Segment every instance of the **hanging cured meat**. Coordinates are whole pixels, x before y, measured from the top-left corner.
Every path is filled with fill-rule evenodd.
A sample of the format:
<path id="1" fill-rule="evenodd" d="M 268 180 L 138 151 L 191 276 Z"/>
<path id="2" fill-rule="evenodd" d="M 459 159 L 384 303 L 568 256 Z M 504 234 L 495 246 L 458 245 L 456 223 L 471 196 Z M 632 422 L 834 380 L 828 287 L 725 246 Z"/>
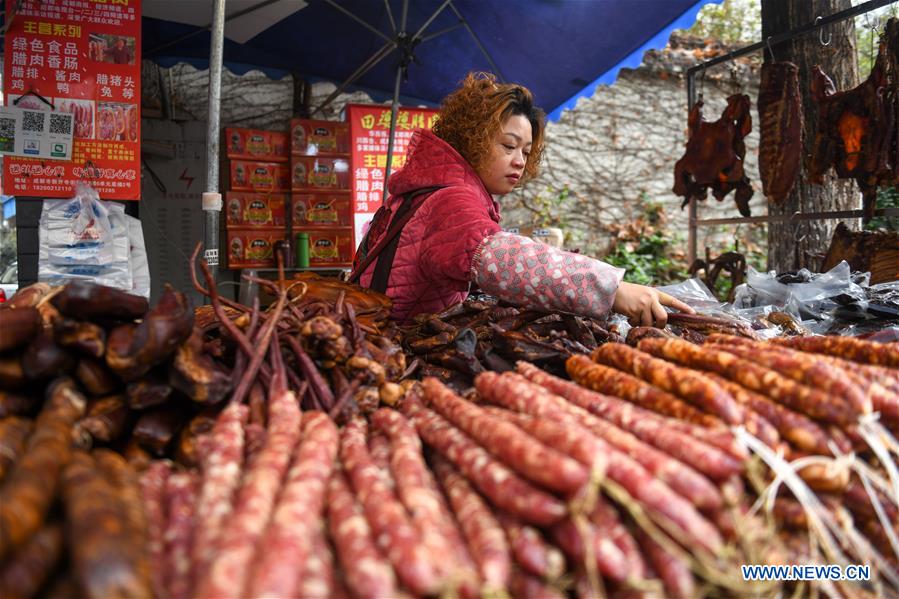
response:
<path id="1" fill-rule="evenodd" d="M 899 115 L 899 99 L 896 92 L 897 70 L 899 51 L 899 21 L 891 19 L 887 25 L 875 64 L 868 78 L 858 86 L 850 90 L 837 92 L 833 82 L 819 67 L 814 68 L 812 82 L 812 95 L 818 106 L 818 127 L 809 168 L 809 177 L 812 182 L 822 183 L 824 175 L 833 167 L 838 177 L 856 179 L 864 198 L 865 219 L 873 217 L 878 186 L 895 184 L 899 178 L 899 165 L 897 161 L 897 119 Z"/>
<path id="2" fill-rule="evenodd" d="M 675 176 L 674 193 L 685 198 L 682 207 L 692 199 L 703 200 L 707 197 L 707 192 L 710 187 L 713 195 L 719 202 L 732 191 L 736 189 L 735 200 L 742 216 L 750 216 L 749 202 L 754 192 L 744 169 L 745 146 L 744 139 L 751 131 L 750 98 L 743 94 L 734 94 L 727 99 L 727 106 L 719 120 L 712 122 L 704 121 L 702 117 L 703 101 L 698 101 L 689 112 L 689 138 L 684 156 L 675 164 Z"/>
<path id="3" fill-rule="evenodd" d="M 758 102 L 760 121 L 759 169 L 765 195 L 771 203 L 782 204 L 790 194 L 799 173 L 803 151 L 803 136 L 804 118 L 799 87 L 798 66 L 789 62 L 764 63 L 761 72 L 761 80 Z"/>

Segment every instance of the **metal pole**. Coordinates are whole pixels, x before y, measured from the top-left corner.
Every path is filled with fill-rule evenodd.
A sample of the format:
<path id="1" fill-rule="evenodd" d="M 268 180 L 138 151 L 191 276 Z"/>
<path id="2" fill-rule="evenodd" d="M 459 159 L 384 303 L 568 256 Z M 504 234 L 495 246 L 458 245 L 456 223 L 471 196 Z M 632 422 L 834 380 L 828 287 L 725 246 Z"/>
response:
<path id="1" fill-rule="evenodd" d="M 219 257 L 219 220 L 222 203 L 219 191 L 219 152 L 220 130 L 221 84 L 223 54 L 225 11 L 226 0 L 214 0 L 214 4 L 209 67 L 208 115 L 207 142 L 207 166 L 206 187 L 208 195 L 204 194 L 203 207 L 205 214 L 205 258 L 215 281 L 217 280 Z"/>
<path id="2" fill-rule="evenodd" d="M 740 57 L 795 38 L 804 34 L 815 31 L 830 24 L 840 22 L 849 18 L 870 12 L 876 9 L 896 2 L 898 0 L 870 0 L 864 3 L 819 19 L 793 30 L 776 35 L 742 48 L 692 67 L 688 71 L 688 75 L 721 63 L 728 62 Z"/>
<path id="3" fill-rule="evenodd" d="M 392 160 L 394 149 L 394 142 L 396 123 L 398 114 L 400 90 L 403 68 L 401 63 L 397 68 L 394 93 L 392 105 L 388 145 L 387 161 L 385 171 L 384 186 L 382 192 L 382 202 L 385 202 L 388 194 L 387 183 L 391 170 Z"/>
<path id="4" fill-rule="evenodd" d="M 387 183 L 390 175 L 394 148 L 394 142 L 396 123 L 398 114 L 400 90 L 404 65 L 402 56 L 399 65 L 398 63 L 391 113 L 391 118 L 388 143 L 388 150 L 382 194 L 382 203 L 386 201 L 388 193 L 388 187 Z M 404 0 L 402 8 L 400 28 L 398 35 L 398 40 L 406 37 L 406 31 L 408 8 L 408 0 Z"/>

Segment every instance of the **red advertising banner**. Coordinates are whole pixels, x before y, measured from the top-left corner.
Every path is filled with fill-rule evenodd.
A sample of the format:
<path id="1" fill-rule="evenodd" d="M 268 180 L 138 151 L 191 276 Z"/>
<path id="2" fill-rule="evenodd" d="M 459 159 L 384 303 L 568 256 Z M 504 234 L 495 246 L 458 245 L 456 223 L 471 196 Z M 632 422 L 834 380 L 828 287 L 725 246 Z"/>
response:
<path id="1" fill-rule="evenodd" d="M 7 195 L 70 198 L 78 180 L 86 180 L 106 199 L 136 200 L 140 198 L 140 136 L 141 0 L 23 0 L 6 2 L 6 22 L 10 24 L 5 36 L 4 89 L 6 104 L 35 110 L 68 112 L 74 115 L 74 141 L 71 161 L 5 156 L 2 191 Z"/>
<path id="2" fill-rule="evenodd" d="M 385 181 L 391 114 L 391 106 L 348 104 L 346 108 L 346 118 L 350 125 L 350 145 L 352 165 L 351 187 L 352 191 L 356 245 L 360 244 L 368 223 L 381 204 Z M 434 109 L 401 107 L 398 112 L 395 133 L 395 138 L 391 169 L 392 174 L 405 164 L 407 147 L 414 131 L 418 129 L 431 129 L 436 121 L 438 111 Z"/>

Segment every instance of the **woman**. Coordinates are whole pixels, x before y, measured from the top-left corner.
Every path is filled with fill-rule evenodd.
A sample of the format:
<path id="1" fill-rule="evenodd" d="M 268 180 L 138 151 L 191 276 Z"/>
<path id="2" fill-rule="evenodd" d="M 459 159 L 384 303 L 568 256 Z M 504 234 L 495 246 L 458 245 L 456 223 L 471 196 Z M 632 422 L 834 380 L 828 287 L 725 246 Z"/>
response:
<path id="1" fill-rule="evenodd" d="M 533 104 L 531 93 L 523 86 L 497 83 L 491 74 L 469 74 L 460 88 L 445 98 L 434 131 L 418 130 L 411 140 L 404 168 L 390 177 L 388 188 L 391 195 L 375 217 L 368 234 L 358 250 L 351 280 L 386 293 L 394 301 L 392 317 L 404 323 L 418 314 L 438 312 L 465 299 L 472 285 L 513 304 L 600 318 L 611 309 L 628 317 L 635 324 L 665 326 L 667 306 L 692 313 L 690 306 L 649 287 L 622 282 L 623 270 L 583 255 L 566 252 L 525 237 L 500 231 L 500 208 L 492 196 L 502 196 L 536 175 L 543 151 L 544 113 Z"/>

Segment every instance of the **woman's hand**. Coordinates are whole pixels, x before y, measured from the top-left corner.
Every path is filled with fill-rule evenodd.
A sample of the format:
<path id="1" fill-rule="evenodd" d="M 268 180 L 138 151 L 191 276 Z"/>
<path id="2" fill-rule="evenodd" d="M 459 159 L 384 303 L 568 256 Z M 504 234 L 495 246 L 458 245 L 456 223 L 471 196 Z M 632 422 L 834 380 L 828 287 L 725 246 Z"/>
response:
<path id="1" fill-rule="evenodd" d="M 633 326 L 656 326 L 660 328 L 665 326 L 667 322 L 667 313 L 663 306 L 668 306 L 690 314 L 696 313 L 690 306 L 665 293 L 659 291 L 651 287 L 624 282 L 620 282 L 612 307 L 613 311 L 626 315 Z"/>

